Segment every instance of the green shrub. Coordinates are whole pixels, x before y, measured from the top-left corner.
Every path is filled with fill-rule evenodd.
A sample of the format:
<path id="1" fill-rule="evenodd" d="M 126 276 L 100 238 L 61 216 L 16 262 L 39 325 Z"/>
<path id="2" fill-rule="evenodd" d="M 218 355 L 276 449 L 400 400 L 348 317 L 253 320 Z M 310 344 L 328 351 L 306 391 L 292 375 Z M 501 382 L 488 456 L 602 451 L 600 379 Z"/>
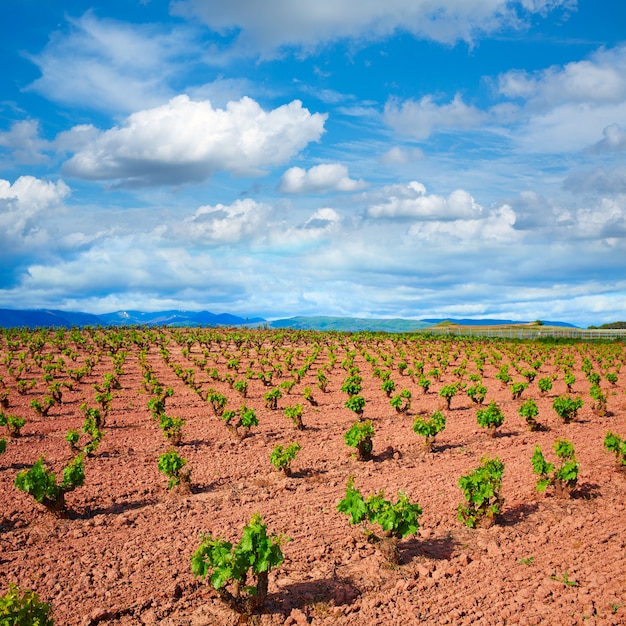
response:
<path id="1" fill-rule="evenodd" d="M 242 615 L 250 615 L 263 606 L 267 596 L 269 572 L 282 564 L 284 558 L 280 546 L 287 538 L 280 536 L 267 536 L 267 526 L 262 523 L 262 517 L 256 513 L 244 528 L 241 540 L 236 546 L 219 538 L 214 539 L 211 534 L 201 536 L 201 544 L 191 558 L 191 570 L 194 575 L 204 579 L 208 576 L 211 584 L 225 604 Z"/>
<path id="2" fill-rule="evenodd" d="M 504 421 L 504 416 L 501 410 L 495 401 L 493 401 L 484 409 L 478 409 L 476 415 L 477 422 L 482 427 L 487 428 L 491 436 L 495 436 L 496 429 L 501 426 Z"/>
<path id="3" fill-rule="evenodd" d="M 282 396 L 280 389 L 274 388 L 273 390 L 269 391 L 264 395 L 265 403 L 267 408 L 272 410 L 276 410 L 278 401 Z"/>
<path id="4" fill-rule="evenodd" d="M 83 449 L 88 456 L 96 451 L 104 435 L 104 433 L 99 428 L 97 419 L 88 411 L 82 428 L 82 432 L 90 437 L 89 442 L 85 445 Z M 93 410 L 98 416 L 99 414 L 99 410 Z"/>
<path id="5" fill-rule="evenodd" d="M 361 391 L 362 387 L 362 377 L 359 375 L 350 375 L 344 382 L 341 387 L 341 391 L 348 394 L 350 397 L 358 395 Z"/>
<path id="6" fill-rule="evenodd" d="M 167 476 L 169 480 L 167 488 L 170 489 L 176 488 L 178 492 L 190 492 L 190 475 L 191 473 L 189 469 L 184 469 L 187 464 L 187 460 L 181 457 L 176 451 L 173 450 L 161 455 L 158 460 L 158 470 Z"/>
<path id="7" fill-rule="evenodd" d="M 164 413 L 160 415 L 159 422 L 159 426 L 163 432 L 167 441 L 174 446 L 180 445 L 182 438 L 182 429 L 185 424 L 185 420 L 181 418 L 168 416 L 168 415 Z"/>
<path id="8" fill-rule="evenodd" d="M 447 409 L 451 409 L 451 402 L 453 398 L 459 392 L 459 386 L 457 382 L 452 384 L 446 385 L 441 388 L 439 392 L 439 396 L 445 398 L 447 405 Z"/>
<path id="9" fill-rule="evenodd" d="M 227 403 L 227 397 L 220 393 L 210 388 L 207 393 L 207 400 L 210 404 L 216 417 L 220 417 L 223 415 L 225 407 Z"/>
<path id="10" fill-rule="evenodd" d="M 569 393 L 571 390 L 576 381 L 576 380 L 575 376 L 570 372 L 566 372 L 564 376 L 564 381 L 567 387 Z"/>
<path id="11" fill-rule="evenodd" d="M 381 390 L 385 392 L 388 398 L 389 397 L 390 397 L 392 392 L 395 391 L 396 386 L 394 381 L 390 378 L 386 378 L 382 383 L 381 388 Z"/>
<path id="12" fill-rule="evenodd" d="M 414 422 L 413 427 L 413 431 L 424 438 L 424 444 L 428 451 L 431 451 L 435 442 L 436 435 L 444 429 L 446 424 L 446 418 L 439 410 L 435 410 L 429 418 L 417 417 Z"/>
<path id="13" fill-rule="evenodd" d="M 297 454 L 301 449 L 300 443 L 294 442 L 285 447 L 279 445 L 275 446 L 270 455 L 270 461 L 276 469 L 283 472 L 286 476 L 290 476 L 292 472 L 291 465 Z"/>
<path id="14" fill-rule="evenodd" d="M 568 396 L 558 396 L 553 402 L 553 408 L 561 419 L 567 424 L 571 423 L 577 416 L 578 411 L 583 405 L 583 400 L 580 398 L 572 398 Z"/>
<path id="15" fill-rule="evenodd" d="M 20 437 L 21 433 L 21 429 L 26 423 L 25 419 L 11 414 L 5 416 L 4 412 L 0 412 L 0 426 L 5 426 L 7 430 L 10 437 L 15 438 Z"/>
<path id="16" fill-rule="evenodd" d="M 75 429 L 70 429 L 67 433 L 65 439 L 70 445 L 71 450 L 74 452 L 79 452 L 80 450 L 78 446 L 80 435 L 79 431 Z"/>
<path id="17" fill-rule="evenodd" d="M 56 405 L 56 402 L 51 396 L 45 395 L 42 400 L 36 399 L 32 400 L 30 404 L 31 408 L 41 417 L 46 417 L 49 411 L 52 407 Z"/>
<path id="18" fill-rule="evenodd" d="M 242 405 L 237 412 L 232 410 L 225 411 L 222 415 L 222 419 L 225 423 L 227 427 L 239 440 L 243 440 L 249 433 L 252 426 L 258 425 L 258 419 L 255 411 L 252 409 Z"/>
<path id="19" fill-rule="evenodd" d="M 317 401 L 313 398 L 312 388 L 309 386 L 303 388 L 303 395 L 304 399 L 308 401 L 312 406 L 317 406 Z"/>
<path id="20" fill-rule="evenodd" d="M 50 605 L 40 601 L 38 596 L 35 592 L 28 590 L 21 591 L 18 586 L 13 583 L 9 583 L 8 592 L 0 598 L 0 626 L 53 626 L 53 619 L 49 616 L 51 609 Z"/>
<path id="21" fill-rule="evenodd" d="M 531 431 L 541 430 L 541 425 L 537 422 L 536 418 L 539 412 L 538 407 L 534 399 L 528 399 L 522 404 L 518 410 L 519 414 L 525 419 L 526 423 Z"/>
<path id="22" fill-rule="evenodd" d="M 478 383 L 467 388 L 466 393 L 469 398 L 475 403 L 481 405 L 485 399 L 487 392 L 487 388 L 483 385 Z"/>
<path id="23" fill-rule="evenodd" d="M 508 371 L 508 365 L 504 365 L 500 367 L 498 374 L 496 374 L 496 379 L 500 380 L 503 385 L 506 386 L 512 381 L 512 377 L 510 375 Z"/>
<path id="24" fill-rule="evenodd" d="M 607 396 L 602 390 L 599 384 L 593 384 L 590 389 L 590 396 L 594 401 L 592 405 L 592 409 L 595 414 L 603 418 L 606 414 L 607 400 Z"/>
<path id="25" fill-rule="evenodd" d="M 399 413 L 405 413 L 410 409 L 411 405 L 411 392 L 407 389 L 403 388 L 400 393 L 393 396 L 390 401 L 391 406 Z"/>
<path id="26" fill-rule="evenodd" d="M 520 382 L 516 382 L 511 385 L 512 399 L 519 399 L 524 391 L 529 387 L 529 383 Z"/>
<path id="27" fill-rule="evenodd" d="M 247 398 L 248 384 L 246 380 L 238 380 L 233 383 L 233 388 L 240 393 L 243 398 Z"/>
<path id="28" fill-rule="evenodd" d="M 534 473 L 539 475 L 537 486 L 537 491 L 541 493 L 546 490 L 548 486 L 553 486 L 555 491 L 556 496 L 561 498 L 570 497 L 572 490 L 576 487 L 579 465 L 576 461 L 573 445 L 568 441 L 564 439 L 558 439 L 554 445 L 554 450 L 557 458 L 561 460 L 561 465 L 555 469 L 555 465 L 546 461 L 539 446 L 535 447 L 531 462 Z"/>
<path id="29" fill-rule="evenodd" d="M 419 517 L 422 513 L 422 509 L 417 503 L 411 504 L 406 494 L 399 492 L 395 505 L 384 499 L 384 491 L 371 495 L 364 499 L 360 491 L 354 488 L 353 477 L 349 477 L 345 497 L 338 503 L 337 510 L 350 516 L 350 524 L 367 523 L 380 526 L 383 536 L 382 538 L 371 532 L 367 532 L 369 541 L 378 545 L 390 562 L 397 564 L 399 560 L 398 541 L 410 535 L 416 535 L 419 529 Z"/>
<path id="30" fill-rule="evenodd" d="M 329 380 L 322 370 L 318 370 L 316 378 L 317 382 L 317 385 L 323 393 L 325 393 L 327 389 L 328 383 L 329 385 Z"/>
<path id="31" fill-rule="evenodd" d="M 284 412 L 285 416 L 292 421 L 297 430 L 304 430 L 305 428 L 302 419 L 303 410 L 303 406 L 299 403 L 294 406 L 285 407 Z"/>
<path id="32" fill-rule="evenodd" d="M 620 436 L 609 431 L 606 435 L 604 441 L 604 447 L 609 451 L 614 453 L 618 464 L 622 469 L 626 469 L 626 439 L 622 439 Z"/>
<path id="33" fill-rule="evenodd" d="M 419 379 L 418 382 L 418 386 L 421 387 L 424 394 L 428 393 L 429 389 L 431 385 L 431 380 L 426 377 L 422 375 Z"/>
<path id="34" fill-rule="evenodd" d="M 354 395 L 349 397 L 347 401 L 344 404 L 345 407 L 349 409 L 355 413 L 359 416 L 362 416 L 366 402 L 363 396 L 358 395 Z"/>
<path id="35" fill-rule="evenodd" d="M 541 392 L 545 394 L 546 393 L 552 389 L 552 379 L 548 377 L 543 377 L 538 380 L 538 386 Z"/>
<path id="36" fill-rule="evenodd" d="M 352 426 L 344 435 L 344 439 L 347 445 L 356 449 L 357 459 L 362 461 L 370 458 L 373 447 L 372 438 L 374 435 L 374 430 L 371 420 L 363 422 L 359 421 L 355 422 Z"/>
<path id="37" fill-rule="evenodd" d="M 488 527 L 494 524 L 501 511 L 504 501 L 501 495 L 502 479 L 504 465 L 499 458 L 492 459 L 482 458 L 480 466 L 468 474 L 461 477 L 459 483 L 465 498 L 465 503 L 461 503 L 457 509 L 457 518 L 470 528 L 480 527 Z"/>
<path id="38" fill-rule="evenodd" d="M 63 480 L 59 485 L 55 474 L 44 466 L 44 458 L 40 457 L 30 469 L 19 472 L 14 481 L 15 487 L 22 491 L 30 494 L 38 502 L 42 504 L 51 512 L 59 517 L 67 517 L 67 507 L 65 501 L 65 493 L 69 492 L 84 484 L 84 468 L 82 455 L 77 455 L 63 470 Z"/>

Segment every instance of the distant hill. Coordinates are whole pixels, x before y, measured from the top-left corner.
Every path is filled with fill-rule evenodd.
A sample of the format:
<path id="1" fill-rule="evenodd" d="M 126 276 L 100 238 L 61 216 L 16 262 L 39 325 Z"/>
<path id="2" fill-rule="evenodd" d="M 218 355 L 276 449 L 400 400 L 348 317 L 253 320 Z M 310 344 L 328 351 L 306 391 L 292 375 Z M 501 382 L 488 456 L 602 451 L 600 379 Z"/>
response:
<path id="1" fill-rule="evenodd" d="M 148 325 L 187 326 L 201 326 L 205 327 L 224 326 L 239 326 L 249 324 L 260 324 L 266 321 L 259 317 L 249 318 L 244 318 L 225 313 L 221 314 L 214 314 L 207 311 L 196 312 L 180 311 L 175 310 L 147 313 L 136 311 L 120 311 L 101 315 L 53 310 L 22 310 L 0 309 L 0 327 L 10 328 L 21 327 L 35 328 L 40 327 L 55 327 L 114 326 Z"/>
<path id="2" fill-rule="evenodd" d="M 226 326 L 266 326 L 270 328 L 291 328 L 305 330 L 355 332 L 364 331 L 398 333 L 407 333 L 444 323 L 466 326 L 509 325 L 531 324 L 530 322 L 490 319 L 456 319 L 444 318 L 417 320 L 402 319 L 334 317 L 326 316 L 297 316 L 268 322 L 264 318 L 256 317 L 246 318 L 226 313 L 216 314 L 206 311 L 191 311 L 171 310 L 152 312 L 144 312 L 135 310 L 114 312 L 100 315 L 47 309 L 39 310 L 22 310 L 0 309 L 0 327 L 23 327 L 34 328 L 38 327 L 131 326 L 215 327 Z M 559 326 L 576 328 L 571 323 L 543 321 L 544 326 Z"/>
<path id="3" fill-rule="evenodd" d="M 139 325 L 193 326 L 211 327 L 216 326 L 238 326 L 248 324 L 258 324 L 266 321 L 261 317 L 245 318 L 225 313 L 217 314 L 206 311 L 195 312 L 189 311 L 169 310 L 149 313 L 138 311 L 120 311 L 112 313 L 99 315 L 102 324 L 116 326 Z"/>
<path id="4" fill-rule="evenodd" d="M 400 333 L 422 329 L 427 327 L 431 324 L 422 321 L 401 319 L 382 319 L 330 317 L 323 316 L 317 317 L 297 316 L 291 318 L 275 320 L 268 323 L 269 328 L 293 328 L 303 330 L 308 330 L 354 332 L 362 331 Z"/>
<path id="5" fill-rule="evenodd" d="M 43 327 L 61 327 L 70 328 L 74 326 L 93 326 L 104 325 L 98 316 L 79 312 L 70 312 L 55 310 L 22 310 L 0 309 L 0 327 L 10 328 L 19 327 L 26 327 L 30 328 Z"/>
<path id="6" fill-rule="evenodd" d="M 590 326 L 587 328 L 592 329 L 626 329 L 626 322 L 622 321 L 617 321 L 619 322 L 606 323 L 599 326 Z"/>
<path id="7" fill-rule="evenodd" d="M 467 319 L 439 318 L 437 319 L 425 319 L 422 321 L 431 324 L 440 324 L 446 322 L 456 325 L 467 326 L 484 326 L 521 325 L 527 325 L 534 322 L 493 319 Z M 576 328 L 576 326 L 569 323 L 554 321 L 547 321 L 541 320 L 542 325 L 547 326 L 567 327 Z"/>

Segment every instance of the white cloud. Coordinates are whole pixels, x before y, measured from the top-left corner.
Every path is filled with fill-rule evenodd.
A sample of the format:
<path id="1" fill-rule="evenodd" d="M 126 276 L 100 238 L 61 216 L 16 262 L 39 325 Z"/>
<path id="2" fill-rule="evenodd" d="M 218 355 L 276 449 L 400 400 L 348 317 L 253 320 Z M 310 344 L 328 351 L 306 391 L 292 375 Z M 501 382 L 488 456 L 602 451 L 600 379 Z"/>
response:
<path id="1" fill-rule="evenodd" d="M 603 129 L 603 139 L 598 142 L 591 147 L 590 151 L 595 153 L 610 152 L 626 151 L 626 131 L 622 129 L 619 124 L 614 123 Z"/>
<path id="2" fill-rule="evenodd" d="M 69 187 L 61 180 L 54 182 L 46 181 L 30 176 L 21 176 L 12 185 L 9 180 L 0 179 L 0 256 L 15 254 L 37 255 L 40 250 L 47 248 L 50 244 L 50 236 L 41 223 L 51 213 L 61 206 L 70 193 Z"/>
<path id="3" fill-rule="evenodd" d="M 532 73 L 516 70 L 501 75 L 498 80 L 499 93 L 509 98 L 520 98 L 536 109 L 552 109 L 561 104 L 585 103 L 612 104 L 619 103 L 626 99 L 626 45 L 609 50 L 602 48 L 593 53 L 589 59 L 568 63 L 563 66 L 552 66 L 546 69 Z"/>
<path id="4" fill-rule="evenodd" d="M 98 18 L 89 11 L 78 19 L 69 19 L 70 33 L 54 32 L 47 46 L 40 54 L 30 58 L 41 70 L 41 77 L 34 81 L 29 87 L 51 100 L 73 107 L 84 106 L 98 110 L 117 112 L 128 112 L 159 104 L 172 95 L 166 82 L 181 71 L 180 64 L 181 58 L 188 54 L 189 42 L 194 39 L 189 31 L 177 30 L 168 33 L 151 26 L 141 26 Z"/>
<path id="5" fill-rule="evenodd" d="M 425 157 L 422 150 L 418 148 L 403 148 L 399 146 L 394 146 L 383 154 L 380 159 L 384 164 L 404 164 L 419 160 Z"/>
<path id="6" fill-rule="evenodd" d="M 550 153 L 579 151 L 593 146 L 592 150 L 620 150 L 624 142 L 619 126 L 626 126 L 626 45 L 611 49 L 598 49 L 587 59 L 531 73 L 516 70 L 501 75 L 498 80 L 498 92 L 507 98 L 524 102 L 517 111 L 517 124 L 512 135 L 514 141 L 526 152 Z M 598 143 L 598 138 L 602 134 L 605 138 Z"/>
<path id="7" fill-rule="evenodd" d="M 48 159 L 44 152 L 50 149 L 50 144 L 39 137 L 39 122 L 35 120 L 25 120 L 13 123 L 9 131 L 4 132 L 0 132 L 0 147 L 8 148 L 11 152 L 13 162 L 30 165 L 44 162 Z"/>
<path id="8" fill-rule="evenodd" d="M 384 113 L 384 121 L 399 134 L 422 140 L 428 138 L 434 131 L 461 130 L 474 128 L 486 119 L 486 114 L 475 107 L 464 103 L 461 97 L 458 93 L 450 103 L 440 105 L 434 102 L 433 97 L 429 95 L 425 96 L 418 101 L 408 100 L 401 103 L 395 100 L 391 100 L 386 103 Z"/>
<path id="9" fill-rule="evenodd" d="M 487 245 L 492 242 L 503 243 L 517 243 L 522 240 L 522 236 L 514 230 L 514 226 L 516 218 L 515 212 L 507 205 L 503 205 L 485 216 L 473 219 L 458 219 L 447 221 L 440 220 L 428 222 L 419 222 L 412 225 L 409 231 L 410 236 L 424 240 L 428 240 L 432 243 L 442 242 L 446 246 L 454 245 L 453 242 L 462 242 L 466 245 L 472 242 L 481 242 L 481 245 Z"/>
<path id="10" fill-rule="evenodd" d="M 134 113 L 127 118 L 122 126 L 105 131 L 96 131 L 91 127 L 77 127 L 63 136 L 64 145 L 69 147 L 74 139 L 76 153 L 64 164 L 64 171 L 69 175 L 87 179 L 120 181 L 124 185 L 148 185 L 181 184 L 205 180 L 218 171 L 226 171 L 238 175 L 261 175 L 269 167 L 282 164 L 303 149 L 310 141 L 318 141 L 324 131 L 325 114 L 311 114 L 298 100 L 266 112 L 253 100 L 246 97 L 236 102 L 229 102 L 225 109 L 214 109 L 210 101 L 191 101 L 188 96 L 182 95 L 171 100 L 166 105 Z"/>
<path id="11" fill-rule="evenodd" d="M 601 167 L 590 171 L 575 171 L 570 173 L 564 182 L 564 188 L 575 193 L 626 194 L 626 165 L 622 165 L 607 171 Z"/>
<path id="12" fill-rule="evenodd" d="M 282 175 L 279 185 L 279 191 L 290 194 L 338 192 L 347 192 L 356 191 L 364 188 L 368 185 L 362 180 L 354 180 L 349 177 L 347 166 L 335 163 L 330 164 L 323 164 L 311 167 L 308 171 L 299 167 L 293 167 L 289 169 Z"/>
<path id="13" fill-rule="evenodd" d="M 30 176 L 20 176 L 12 185 L 9 180 L 0 179 L 0 213 L 4 214 L 14 211 L 20 218 L 29 217 L 59 204 L 70 194 L 70 190 L 64 181 L 60 180 L 56 182 L 46 181 Z"/>
<path id="14" fill-rule="evenodd" d="M 478 217 L 482 214 L 482 209 L 467 191 L 461 189 L 453 191 L 446 197 L 435 194 L 428 195 L 423 184 L 414 181 L 404 186 L 398 185 L 387 188 L 388 197 L 381 202 L 370 205 L 367 209 L 367 215 L 372 218 L 379 219 L 383 218 L 392 219 L 399 218 L 421 220 L 457 220 Z"/>
<path id="15" fill-rule="evenodd" d="M 340 224 L 341 218 L 338 212 L 331 208 L 321 208 L 317 210 L 305 221 L 304 226 L 305 229 L 327 229 L 335 227 Z"/>
<path id="16" fill-rule="evenodd" d="M 482 34 L 496 31 L 504 27 L 521 27 L 524 22 L 524 13 L 543 13 L 559 7 L 572 7 L 575 3 L 571 0 L 523 0 L 520 4 L 504 0 L 446 0 L 434 3 L 429 0 L 364 0 L 356 4 L 351 0 L 318 0 L 314 2 L 294 2 L 290 0 L 232 0 L 225 2 L 218 0 L 173 0 L 172 12 L 187 17 L 197 17 L 221 35 L 238 32 L 237 45 L 246 53 L 270 56 L 285 47 L 295 47 L 308 51 L 333 41 L 342 39 L 375 40 L 400 32 L 407 32 L 419 37 L 440 42 L 453 43 L 459 40 L 471 41 Z"/>
<path id="17" fill-rule="evenodd" d="M 193 242 L 195 244 L 225 244 L 238 242 L 242 240 L 255 239 L 264 237 L 266 220 L 271 208 L 266 205 L 260 204 L 249 198 L 242 200 L 238 200 L 229 206 L 219 204 L 215 206 L 203 206 L 196 210 L 193 216 L 184 219 L 179 223 L 170 224 L 169 231 L 176 239 Z"/>

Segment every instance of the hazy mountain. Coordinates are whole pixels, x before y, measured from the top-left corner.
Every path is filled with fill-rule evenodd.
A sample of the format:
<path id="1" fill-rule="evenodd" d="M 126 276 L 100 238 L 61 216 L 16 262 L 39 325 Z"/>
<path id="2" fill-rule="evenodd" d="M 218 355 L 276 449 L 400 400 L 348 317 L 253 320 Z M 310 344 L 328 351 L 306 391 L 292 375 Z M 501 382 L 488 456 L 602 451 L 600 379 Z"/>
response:
<path id="1" fill-rule="evenodd" d="M 22 310 L 0 309 L 0 327 L 12 328 L 13 327 L 26 327 L 30 328 L 43 327 L 64 327 L 69 328 L 73 326 L 97 326 L 103 324 L 99 317 L 94 315 L 78 312 L 70 312 L 54 310 Z"/>
<path id="2" fill-rule="evenodd" d="M 399 319 L 377 319 L 330 317 L 321 316 L 317 317 L 298 316 L 292 318 L 269 321 L 268 326 L 272 328 L 295 328 L 303 330 L 329 330 L 349 332 L 367 331 L 376 332 L 409 332 L 427 327 L 431 324 L 422 321 Z"/>
<path id="3" fill-rule="evenodd" d="M 22 310 L 0 309 L 0 327 L 53 327 L 116 326 L 139 325 L 194 326 L 210 327 L 215 326 L 236 326 L 248 324 L 259 324 L 264 322 L 263 317 L 245 318 L 225 313 L 221 314 L 214 314 L 207 311 L 195 312 L 173 310 L 148 313 L 137 311 L 121 311 L 100 315 L 52 310 Z"/>
<path id="4" fill-rule="evenodd" d="M 246 318 L 226 313 L 216 314 L 206 311 L 189 311 L 171 310 L 152 312 L 132 311 L 120 311 L 99 315 L 95 315 L 79 312 L 69 312 L 49 309 L 41 310 L 22 310 L 0 309 L 0 327 L 39 327 L 128 326 L 132 325 L 192 327 L 242 326 L 246 325 L 257 326 L 265 325 L 270 328 L 292 328 L 304 330 L 328 330 L 348 332 L 357 332 L 361 331 L 398 333 L 411 332 L 444 322 L 459 325 L 481 326 L 494 325 L 528 324 L 528 322 L 488 319 L 438 319 L 410 320 L 398 318 L 393 319 L 316 316 L 299 316 L 268 322 L 260 317 Z M 551 326 L 575 327 L 571 323 L 544 321 L 544 325 Z"/>

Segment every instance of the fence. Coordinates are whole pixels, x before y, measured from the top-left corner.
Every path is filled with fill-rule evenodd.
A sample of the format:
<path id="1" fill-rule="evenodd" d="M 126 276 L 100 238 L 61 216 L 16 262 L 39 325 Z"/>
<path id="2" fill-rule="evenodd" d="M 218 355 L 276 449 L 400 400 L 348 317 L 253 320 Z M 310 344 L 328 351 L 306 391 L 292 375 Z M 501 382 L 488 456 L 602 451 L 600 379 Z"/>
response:
<path id="1" fill-rule="evenodd" d="M 537 327 L 517 326 L 513 325 L 504 327 L 486 326 L 447 326 L 426 328 L 420 332 L 424 333 L 448 336 L 454 335 L 459 336 L 472 336 L 492 338 L 521 339 L 556 338 L 583 340 L 607 340 L 626 339 L 626 329 L 585 329 L 565 327 Z"/>

